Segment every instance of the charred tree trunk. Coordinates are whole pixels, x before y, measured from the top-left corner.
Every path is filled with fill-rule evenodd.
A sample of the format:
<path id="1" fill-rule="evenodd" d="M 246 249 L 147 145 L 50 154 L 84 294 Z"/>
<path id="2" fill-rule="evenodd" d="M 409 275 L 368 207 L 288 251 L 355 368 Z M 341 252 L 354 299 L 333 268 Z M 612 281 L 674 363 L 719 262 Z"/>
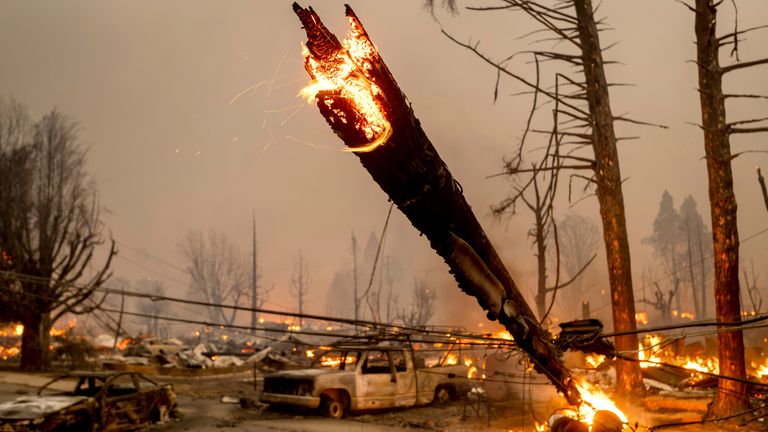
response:
<path id="1" fill-rule="evenodd" d="M 24 370 L 33 370 L 38 371 L 47 369 L 49 365 L 49 353 L 51 321 L 49 313 L 38 313 L 32 312 L 23 316 L 22 323 L 24 327 L 24 331 L 22 336 L 21 359 L 20 367 Z"/>
<path id="2" fill-rule="evenodd" d="M 614 331 L 619 332 L 636 330 L 635 309 L 631 273 L 630 256 L 622 191 L 621 176 L 607 82 L 605 77 L 604 66 L 591 0 L 575 0 L 574 4 L 578 21 L 578 31 L 581 47 L 583 67 L 586 83 L 586 93 L 591 115 L 592 139 L 596 165 L 595 174 L 596 192 L 600 207 L 610 283 Z M 617 363 L 617 392 L 629 395 L 642 395 L 644 389 L 639 363 L 620 360 Z M 637 336 L 633 334 L 614 338 L 617 351 L 636 351 L 638 344 Z"/>
<path id="3" fill-rule="evenodd" d="M 737 206 L 734 193 L 731 166 L 731 152 L 722 83 L 723 71 L 719 62 L 719 40 L 716 33 L 717 8 L 712 0 L 696 0 L 695 23 L 699 90 L 709 186 L 709 195 L 712 225 L 715 275 L 714 283 L 716 318 L 720 322 L 740 322 L 739 277 L 738 273 L 739 241 L 737 226 Z M 718 353 L 721 375 L 745 379 L 744 347 L 742 331 L 718 332 Z M 715 416 L 733 414 L 746 407 L 746 387 L 744 383 L 726 379 L 719 379 L 718 390 L 711 414 Z"/>
<path id="4" fill-rule="evenodd" d="M 423 130 L 410 105 L 352 10 L 347 6 L 346 14 L 351 24 L 351 37 L 355 39 L 357 51 L 345 49 L 335 36 L 323 25 L 319 17 L 311 8 L 305 9 L 294 3 L 294 9 L 306 30 L 308 51 L 305 65 L 311 77 L 318 81 L 316 74 L 343 63 L 348 77 L 360 88 L 367 89 L 386 118 L 390 127 L 382 145 L 373 151 L 356 153 L 366 170 L 418 230 L 428 238 L 432 247 L 446 262 L 462 290 L 475 297 L 488 314 L 489 319 L 498 319 L 512 335 L 517 345 L 529 355 L 538 371 L 546 374 L 552 383 L 573 403 L 580 402 L 579 394 L 569 372 L 560 361 L 560 354 L 550 341 L 550 335 L 542 329 L 485 233 L 463 195 L 461 186 L 454 178 Z M 362 127 L 367 121 L 354 99 L 339 89 L 317 91 L 314 98 L 321 113 L 334 131 L 350 149 L 359 149 L 369 145 L 371 138 Z M 354 62 L 350 72 L 347 63 L 351 58 Z"/>

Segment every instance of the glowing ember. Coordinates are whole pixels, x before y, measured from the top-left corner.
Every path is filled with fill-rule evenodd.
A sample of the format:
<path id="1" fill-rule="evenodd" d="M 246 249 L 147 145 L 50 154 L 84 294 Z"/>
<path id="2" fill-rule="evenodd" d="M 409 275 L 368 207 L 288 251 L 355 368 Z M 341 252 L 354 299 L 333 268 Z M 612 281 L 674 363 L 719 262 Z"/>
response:
<path id="1" fill-rule="evenodd" d="M 21 336 L 23 333 L 24 327 L 22 324 L 17 324 L 14 328 L 14 332 L 12 333 L 16 336 Z"/>
<path id="2" fill-rule="evenodd" d="M 314 358 L 315 354 L 314 355 L 314 350 L 306 350 L 306 356 L 311 359 L 312 358 Z"/>
<path id="3" fill-rule="evenodd" d="M 578 409 L 578 420 L 579 420 L 589 425 L 591 430 L 595 414 L 599 411 L 603 410 L 613 412 L 624 423 L 628 422 L 626 415 L 617 407 L 613 401 L 598 388 L 584 381 L 576 384 L 581 395 L 583 402 Z"/>
<path id="4" fill-rule="evenodd" d="M 356 152 L 370 152 L 386 142 L 391 137 L 392 129 L 377 98 L 382 95 L 381 89 L 368 78 L 368 71 L 372 69 L 377 51 L 363 35 L 362 29 L 357 26 L 355 21 L 350 18 L 351 28 L 349 37 L 342 42 L 344 51 L 337 53 L 336 58 L 322 62 L 314 58 L 304 45 L 302 52 L 305 59 L 305 67 L 312 78 L 311 83 L 300 91 L 300 95 L 306 98 L 309 103 L 315 103 L 319 92 L 324 91 L 337 93 L 353 105 L 354 110 L 360 116 L 352 119 L 347 118 L 345 113 L 339 110 L 333 110 L 343 123 L 353 122 L 356 128 L 361 131 L 370 142 L 366 145 L 353 148 L 346 148 L 345 151 Z"/>
<path id="5" fill-rule="evenodd" d="M 585 361 L 588 366 L 592 368 L 596 368 L 605 361 L 606 357 L 607 356 L 601 355 L 588 355 L 585 357 Z"/>

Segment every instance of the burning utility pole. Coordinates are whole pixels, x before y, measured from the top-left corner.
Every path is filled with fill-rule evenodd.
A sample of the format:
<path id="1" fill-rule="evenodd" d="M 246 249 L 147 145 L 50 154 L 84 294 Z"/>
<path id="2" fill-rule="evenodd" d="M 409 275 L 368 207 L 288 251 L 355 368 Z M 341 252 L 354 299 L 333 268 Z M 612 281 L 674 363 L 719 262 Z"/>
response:
<path id="1" fill-rule="evenodd" d="M 517 345 L 529 355 L 538 371 L 545 374 L 572 404 L 578 403 L 581 398 L 570 373 L 561 362 L 558 350 L 550 341 L 549 334 L 542 329 L 463 196 L 461 185 L 452 175 L 423 130 L 408 101 L 380 56 L 354 12 L 347 5 L 346 12 L 351 28 L 350 37 L 342 43 L 326 28 L 314 10 L 294 4 L 293 8 L 301 21 L 308 37 L 305 53 L 305 67 L 313 81 L 303 92 L 311 102 L 315 102 L 326 121 L 347 146 L 346 150 L 355 153 L 373 178 L 417 229 L 428 238 L 433 249 L 444 259 L 462 290 L 475 297 L 490 319 L 500 321 L 513 336 Z"/>

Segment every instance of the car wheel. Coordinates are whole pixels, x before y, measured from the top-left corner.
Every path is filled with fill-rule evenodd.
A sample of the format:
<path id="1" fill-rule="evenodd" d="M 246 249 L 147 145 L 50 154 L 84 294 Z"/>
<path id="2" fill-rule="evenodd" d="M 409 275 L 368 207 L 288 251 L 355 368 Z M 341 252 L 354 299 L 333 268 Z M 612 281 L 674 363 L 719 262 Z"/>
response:
<path id="1" fill-rule="evenodd" d="M 91 417 L 88 412 L 79 412 L 74 414 L 74 418 L 70 422 L 57 425 L 49 430 L 53 432 L 82 431 L 87 432 L 95 430 L 95 428 Z"/>
<path id="2" fill-rule="evenodd" d="M 347 408 L 346 399 L 340 395 L 321 395 L 321 410 L 322 414 L 330 418 L 341 419 L 346 414 Z"/>
<path id="3" fill-rule="evenodd" d="M 152 423 L 165 423 L 171 419 L 170 410 L 167 406 L 158 405 L 153 409 L 150 417 Z"/>
<path id="4" fill-rule="evenodd" d="M 453 398 L 453 393 L 450 387 L 445 386 L 441 386 L 435 389 L 434 403 L 438 405 L 444 405 L 449 403 Z"/>

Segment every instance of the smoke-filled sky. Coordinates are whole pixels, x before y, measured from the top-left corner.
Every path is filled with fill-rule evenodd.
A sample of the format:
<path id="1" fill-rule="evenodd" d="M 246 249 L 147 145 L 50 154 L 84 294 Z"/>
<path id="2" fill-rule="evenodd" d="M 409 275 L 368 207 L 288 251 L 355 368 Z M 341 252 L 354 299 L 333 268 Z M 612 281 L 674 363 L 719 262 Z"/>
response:
<path id="1" fill-rule="evenodd" d="M 378 236 L 390 204 L 353 155 L 341 151 L 342 146 L 314 107 L 295 96 L 308 80 L 301 63 L 300 44 L 305 37 L 288 1 L 123 1 L 75 0 L 63 2 L 1 0 L 0 5 L 0 93 L 11 95 L 27 105 L 35 118 L 55 106 L 80 122 L 80 138 L 89 146 L 89 166 L 100 191 L 106 224 L 121 250 L 113 266 L 115 275 L 133 279 L 148 277 L 164 280 L 171 294 L 183 295 L 187 278 L 180 270 L 185 264 L 178 246 L 188 229 L 221 230 L 247 254 L 253 213 L 256 219 L 262 283 L 275 287 L 267 307 L 293 309 L 296 305 L 286 292 L 295 258 L 301 249 L 311 271 L 310 313 L 326 311 L 326 291 L 335 272 L 351 268 L 350 237 L 353 232 L 363 241 L 374 231 Z M 442 26 L 460 40 L 480 41 L 479 48 L 497 59 L 528 48 L 527 42 L 516 38 L 536 28 L 522 13 L 461 11 L 456 17 L 439 10 L 435 19 L 415 0 L 379 2 L 350 1 L 410 101 L 429 136 L 464 189 L 464 193 L 524 291 L 531 292 L 534 283 L 533 254 L 526 235 L 531 220 L 523 213 L 508 220 L 495 220 L 488 209 L 507 195 L 510 184 L 494 175 L 519 142 L 531 98 L 514 94 L 526 90 L 511 80 L 502 80 L 498 102 L 493 103 L 495 71 L 439 33 Z M 709 226 L 707 186 L 701 131 L 693 125 L 699 118 L 692 14 L 673 0 L 605 1 L 599 12 L 613 29 L 603 34 L 603 46 L 618 42 L 605 56 L 620 63 L 607 70 L 609 81 L 633 85 L 612 88 L 613 113 L 667 125 L 669 129 L 617 125 L 620 135 L 640 137 L 619 144 L 635 282 L 639 287 L 641 270 L 652 265 L 651 249 L 640 241 L 649 235 L 663 190 L 671 192 L 677 207 L 690 193 Z M 468 322 L 482 316 L 474 300 L 459 293 L 447 274 L 447 269 L 405 219 L 395 211 L 387 237 L 385 254 L 397 257 L 408 276 L 398 290 L 405 302 L 414 277 L 424 278 L 439 291 L 438 323 L 453 323 L 457 312 L 478 311 Z M 733 160 L 742 240 L 768 226 L 768 218 L 756 179 L 754 165 L 767 165 L 765 154 L 748 153 Z M 725 80 L 726 90 L 768 94 L 765 68 L 734 73 Z M 768 3 L 763 0 L 740 1 L 739 28 L 767 24 Z M 322 1 L 313 5 L 331 30 L 342 36 L 347 32 L 342 2 Z M 739 46 L 742 61 L 765 56 L 768 31 L 754 33 Z M 729 120 L 767 116 L 768 103 L 729 103 Z M 743 243 L 743 262 L 753 259 L 758 272 L 766 266 L 765 235 Z M 598 221 L 594 197 L 569 207 L 564 198 L 557 212 L 562 216 L 570 210 Z M 733 151 L 764 150 L 765 136 L 734 136 Z M 721 32 L 733 28 L 733 16 L 730 4 L 724 2 Z M 532 66 L 522 56 L 512 67 L 530 77 Z M 607 288 L 599 279 L 591 286 Z M 723 64 L 731 61 L 724 49 Z"/>

